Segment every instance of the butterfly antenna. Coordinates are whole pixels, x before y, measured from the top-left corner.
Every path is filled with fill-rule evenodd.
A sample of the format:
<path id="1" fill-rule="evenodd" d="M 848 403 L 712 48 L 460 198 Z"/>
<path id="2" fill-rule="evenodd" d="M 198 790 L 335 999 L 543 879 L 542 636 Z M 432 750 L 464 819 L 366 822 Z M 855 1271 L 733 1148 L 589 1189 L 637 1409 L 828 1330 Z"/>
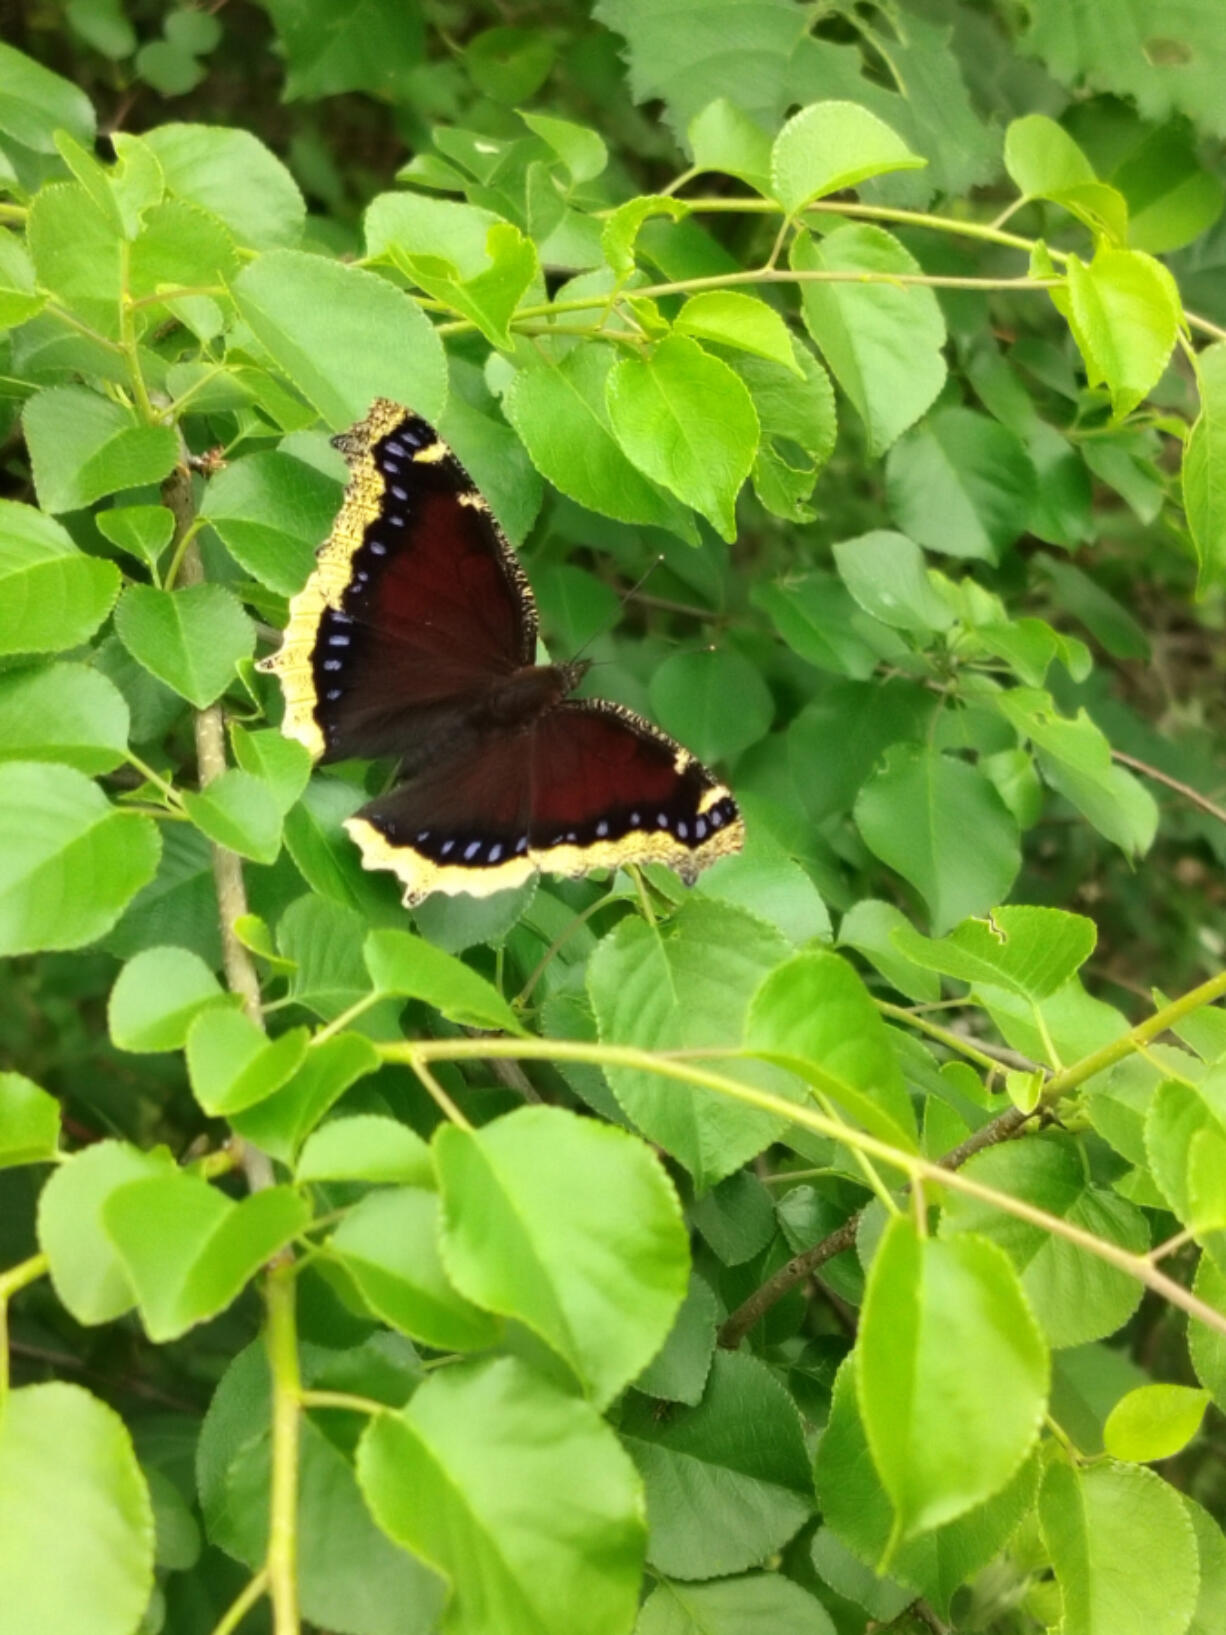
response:
<path id="1" fill-rule="evenodd" d="M 618 595 L 618 618 L 628 601 L 635 596 L 649 577 L 665 560 L 663 553 L 659 553 L 652 560 L 636 582 L 627 590 Z M 572 663 L 581 660 L 585 652 L 595 640 L 607 633 L 617 621 L 614 620 L 604 627 L 593 632 L 572 657 Z"/>

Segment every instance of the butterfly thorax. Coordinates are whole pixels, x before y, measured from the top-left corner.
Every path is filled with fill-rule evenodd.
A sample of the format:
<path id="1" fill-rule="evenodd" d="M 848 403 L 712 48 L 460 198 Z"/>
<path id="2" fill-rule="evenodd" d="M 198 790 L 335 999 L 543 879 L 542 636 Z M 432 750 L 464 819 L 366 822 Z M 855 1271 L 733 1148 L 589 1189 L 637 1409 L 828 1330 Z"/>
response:
<path id="1" fill-rule="evenodd" d="M 588 661 L 576 661 L 567 664 L 523 667 L 492 682 L 479 708 L 478 721 L 480 725 L 509 730 L 526 728 L 559 703 L 571 692 L 588 668 Z"/>

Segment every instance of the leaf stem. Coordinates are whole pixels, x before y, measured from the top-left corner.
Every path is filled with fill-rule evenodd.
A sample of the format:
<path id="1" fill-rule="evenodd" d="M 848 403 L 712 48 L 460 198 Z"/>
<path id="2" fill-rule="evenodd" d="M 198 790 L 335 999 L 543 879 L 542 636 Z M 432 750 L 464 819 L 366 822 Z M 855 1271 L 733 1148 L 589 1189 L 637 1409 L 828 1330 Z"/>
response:
<path id="1" fill-rule="evenodd" d="M 248 1611 L 254 1607 L 266 1592 L 268 1585 L 268 1573 L 266 1568 L 261 1568 L 243 1589 L 215 1626 L 212 1635 L 230 1635 L 236 1630 Z"/>
<path id="2" fill-rule="evenodd" d="M 991 1075 L 999 1074 L 1002 1064 L 983 1049 L 973 1044 L 957 1033 L 936 1023 L 910 1009 L 875 998 L 874 1003 L 882 1014 L 915 1029 L 940 1042 L 983 1068 Z"/>
<path id="3" fill-rule="evenodd" d="M 49 1260 L 47 1254 L 39 1253 L 0 1274 L 0 1419 L 2 1419 L 9 1387 L 9 1354 L 7 1318 L 9 1301 L 12 1296 L 47 1273 L 49 1269 Z"/>
<path id="4" fill-rule="evenodd" d="M 303 1408 L 341 1409 L 373 1417 L 397 1411 L 389 1405 L 370 1398 L 345 1392 L 325 1390 L 305 1390 L 300 1393 L 299 1400 Z"/>
<path id="5" fill-rule="evenodd" d="M 275 1635 L 299 1635 L 297 1564 L 297 1519 L 301 1383 L 297 1346 L 294 1262 L 282 1259 L 269 1267 L 264 1281 L 267 1318 L 265 1342 L 273 1384 L 271 1506 L 266 1567 L 273 1610 Z"/>

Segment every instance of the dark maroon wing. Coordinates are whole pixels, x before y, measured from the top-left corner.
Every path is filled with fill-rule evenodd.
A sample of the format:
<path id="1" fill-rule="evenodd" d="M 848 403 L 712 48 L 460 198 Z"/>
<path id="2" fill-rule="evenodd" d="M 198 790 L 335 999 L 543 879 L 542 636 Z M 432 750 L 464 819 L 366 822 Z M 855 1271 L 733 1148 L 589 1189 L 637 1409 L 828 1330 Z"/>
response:
<path id="1" fill-rule="evenodd" d="M 424 771 L 364 808 L 346 827 L 362 849 L 366 867 L 393 869 L 405 886 L 405 901 L 411 904 L 433 891 L 484 895 L 519 884 L 539 868 L 568 876 L 645 861 L 665 863 L 691 882 L 704 866 L 742 846 L 743 824 L 729 790 L 681 746 L 627 709 L 602 701 L 579 701 L 552 708 L 529 729 L 511 734 L 485 733 L 455 742 Z"/>
<path id="2" fill-rule="evenodd" d="M 326 760 L 411 752 L 413 766 L 426 763 L 467 702 L 493 680 L 535 660 L 537 621 L 531 591 L 508 542 L 463 466 L 426 422 L 389 400 L 377 400 L 365 420 L 335 440 L 352 469 L 344 503 L 307 586 L 293 601 L 284 645 L 268 666 L 281 672 L 287 704 L 285 729 Z"/>

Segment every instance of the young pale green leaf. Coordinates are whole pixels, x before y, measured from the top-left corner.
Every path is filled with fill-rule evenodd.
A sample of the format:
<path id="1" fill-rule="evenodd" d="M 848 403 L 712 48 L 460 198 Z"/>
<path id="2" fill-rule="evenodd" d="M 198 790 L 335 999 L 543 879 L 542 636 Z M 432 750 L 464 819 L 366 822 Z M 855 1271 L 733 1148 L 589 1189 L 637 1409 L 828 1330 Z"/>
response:
<path id="1" fill-rule="evenodd" d="M 1052 1348 L 1074 1347 L 1115 1333 L 1128 1321 L 1139 1303 L 1144 1288 L 1137 1279 L 1044 1228 L 1023 1221 L 983 1200 L 951 1192 L 946 1199 L 941 1224 L 942 1237 L 971 1232 L 1000 1246 L 1013 1263 L 1030 1306 Z M 1144 1213 L 1117 1193 L 1092 1184 L 1081 1149 L 1071 1139 L 1053 1131 L 975 1154 L 964 1171 L 979 1183 L 1038 1208 L 1137 1256 L 1150 1248 L 1150 1230 Z"/>
<path id="2" fill-rule="evenodd" d="M 406 380 L 413 382 L 414 410 L 436 423 L 447 396 L 446 364 L 441 341 L 421 308 L 400 290 L 371 272 L 319 256 L 279 249 L 250 262 L 237 277 L 232 290 L 242 316 L 289 381 L 311 402 L 331 428 L 343 428 L 361 419 L 376 396 L 402 397 Z"/>
<path id="3" fill-rule="evenodd" d="M 924 168 L 928 160 L 914 153 L 896 132 L 861 104 L 844 101 L 824 101 L 802 109 L 785 124 L 775 140 L 771 155 L 771 185 L 774 196 L 791 216 L 815 199 L 856 187 L 872 177 L 894 171 Z"/>
<path id="4" fill-rule="evenodd" d="M 1024 197 L 1058 199 L 1064 192 L 1098 181 L 1094 168 L 1074 139 L 1051 116 L 1035 113 L 1012 120 L 1005 133 L 1004 162 L 1009 175 Z"/>
<path id="5" fill-rule="evenodd" d="M 793 339 L 792 352 L 795 371 L 765 358 L 738 351 L 730 361 L 750 391 L 759 418 L 761 439 L 751 474 L 756 494 L 768 511 L 786 521 L 801 522 L 812 520 L 814 512 L 808 501 L 818 474 L 833 451 L 837 431 L 834 395 L 828 375 L 809 347 Z"/>
<path id="6" fill-rule="evenodd" d="M 672 496 L 647 478 L 629 461 L 612 432 L 605 403 L 605 386 L 614 362 L 608 347 L 582 342 L 558 361 L 536 354 L 512 378 L 503 396 L 503 409 L 537 470 L 564 495 L 595 512 L 627 523 L 664 527 L 696 544 L 697 535 L 692 517 Z"/>
<path id="7" fill-rule="evenodd" d="M 304 201 L 289 171 L 258 138 L 244 128 L 168 123 L 146 130 L 142 139 L 151 148 L 161 168 L 169 194 L 205 208 L 227 224 L 239 244 L 258 251 L 297 244 L 306 216 Z"/>
<path id="8" fill-rule="evenodd" d="M 1081 1467 L 1055 1461 L 1046 1473 L 1039 1499 L 1039 1520 L 1062 1596 L 1062 1635 L 1184 1635 L 1196 1604 L 1198 1576 L 1197 1539 L 1179 1494 L 1150 1470 L 1109 1461 Z"/>
<path id="9" fill-rule="evenodd" d="M 125 1424 L 114 1410 L 77 1385 L 51 1381 L 11 1392 L 0 1425 L 0 1586 L 6 1623 L 21 1631 L 73 1631 L 75 1635 L 133 1635 L 154 1588 L 154 1526 L 149 1494 Z"/>
<path id="10" fill-rule="evenodd" d="M 625 453 L 639 470 L 707 517 L 726 540 L 733 540 L 736 530 L 734 510 L 736 495 L 750 471 L 759 438 L 759 423 L 750 395 L 737 374 L 687 336 L 675 334 L 663 339 L 647 357 L 625 357 L 613 366 L 605 387 L 611 427 Z"/>
<path id="11" fill-rule="evenodd" d="M 275 862 L 281 847 L 282 813 L 272 789 L 258 775 L 230 767 L 199 792 L 185 791 L 183 795 L 184 808 L 190 818 L 214 843 L 259 863 L 268 864 Z"/>
<path id="12" fill-rule="evenodd" d="M 895 933 L 909 924 L 902 912 L 892 903 L 870 898 L 855 903 L 844 915 L 839 925 L 838 944 L 853 948 L 871 963 L 892 986 L 914 1002 L 925 1003 L 939 1000 L 942 986 L 936 974 L 905 956 L 894 941 Z"/>
<path id="13" fill-rule="evenodd" d="M 458 1289 L 479 1305 L 526 1324 L 566 1361 L 596 1405 L 603 1408 L 636 1376 L 663 1344 L 685 1293 L 689 1264 L 687 1236 L 676 1195 L 656 1157 L 634 1135 L 560 1109 L 523 1108 L 474 1130 L 440 1126 L 433 1142 L 443 1204 L 441 1239 L 443 1261 Z M 500 1243 L 499 1255 L 488 1255 L 490 1242 Z"/>
<path id="14" fill-rule="evenodd" d="M 452 1635 L 480 1629 L 515 1635 L 624 1635 L 635 1615 L 644 1544 L 641 1490 L 630 1461 L 590 1404 L 559 1390 L 513 1357 L 452 1367 L 433 1373 L 399 1414 L 383 1414 L 370 1422 L 357 1451 L 357 1477 L 375 1519 L 388 1535 L 433 1566 L 451 1582 L 452 1600 L 443 1628 Z"/>
<path id="15" fill-rule="evenodd" d="M 930 909 L 934 931 L 941 934 L 966 916 L 981 913 L 1007 896 L 1021 865 L 1017 822 L 984 774 L 967 762 L 919 745 L 901 744 L 889 750 L 884 765 L 867 780 L 854 803 L 856 826 L 870 849 L 919 891 Z"/>
<path id="16" fill-rule="evenodd" d="M 1105 1451 L 1114 1458 L 1127 1462 L 1147 1463 L 1172 1457 L 1189 1444 L 1198 1433 L 1210 1398 L 1209 1391 L 1174 1384 L 1155 1383 L 1135 1388 L 1119 1399 L 1108 1416 L 1103 1431 Z"/>
<path id="17" fill-rule="evenodd" d="M 764 977 L 789 955 L 789 946 L 778 932 L 750 914 L 716 902 L 691 897 L 665 926 L 651 927 L 636 918 L 626 918 L 598 946 L 588 964 L 587 983 L 602 1042 L 655 1051 L 688 1048 L 740 1050 L 748 1002 Z M 771 1142 L 787 1124 L 785 1119 L 722 1099 L 710 1091 L 636 1069 L 608 1067 L 606 1075 L 619 1103 L 641 1132 L 681 1160 L 702 1190 L 723 1178 Z M 726 1075 L 796 1101 L 804 1093 L 794 1079 L 767 1064 L 732 1060 L 718 1063 Z"/>
<path id="18" fill-rule="evenodd" d="M 592 180 L 603 172 L 608 162 L 608 151 L 604 141 L 596 131 L 564 119 L 520 110 L 519 115 L 525 125 L 551 147 L 569 171 L 572 181 L 580 183 Z"/>
<path id="19" fill-rule="evenodd" d="M 253 654 L 256 633 L 234 595 L 219 584 L 199 584 L 172 592 L 136 583 L 128 587 L 115 612 L 115 629 L 126 650 L 148 671 L 201 710 L 214 702 L 232 681 L 237 664 Z"/>
<path id="20" fill-rule="evenodd" d="M 949 555 L 996 561 L 1026 528 L 1037 493 L 1036 473 L 1026 448 L 1008 427 L 972 410 L 955 406 L 937 410 L 891 449 L 887 465 L 887 493 L 892 516 L 905 533 L 926 548 Z"/>
<path id="21" fill-rule="evenodd" d="M 82 386 L 57 386 L 40 391 L 25 404 L 22 420 L 40 503 L 47 512 L 77 511 L 118 490 L 159 482 L 173 469 L 178 451 L 172 427 L 142 425 L 134 412 Z"/>
<path id="22" fill-rule="evenodd" d="M 0 655 L 63 651 L 86 642 L 107 615 L 118 593 L 121 578 L 114 564 L 81 554 L 64 528 L 32 507 L 8 500 L 0 500 Z"/>
<path id="23" fill-rule="evenodd" d="M 102 212 L 79 183 L 62 182 L 45 185 L 36 193 L 30 205 L 26 225 L 26 242 L 40 287 L 50 292 L 79 319 L 94 328 L 100 336 L 113 340 L 118 337 L 121 284 L 121 231 L 112 217 Z M 86 347 L 84 354 L 90 374 L 109 377 L 113 370 L 112 356 L 105 347 Z"/>
<path id="24" fill-rule="evenodd" d="M 947 629 L 954 619 L 953 611 L 931 583 L 923 556 L 915 542 L 902 534 L 885 530 L 878 530 L 834 544 L 833 552 L 839 575 L 862 610 L 886 625 L 921 635 Z"/>
<path id="25" fill-rule="evenodd" d="M 674 323 L 674 333 L 744 351 L 779 364 L 793 375 L 803 376 L 792 338 L 779 314 L 763 301 L 740 292 L 711 290 L 688 297 Z"/>
<path id="26" fill-rule="evenodd" d="M 474 206 L 402 193 L 380 196 L 367 212 L 367 237 L 371 255 L 381 254 L 427 294 L 473 322 L 491 344 L 507 352 L 514 348 L 508 325 L 520 301 L 534 284 L 539 287 L 540 270 L 536 247 L 516 226 Z M 447 219 L 460 214 L 466 220 L 458 234 Z M 475 230 L 481 231 L 480 247 L 471 242 Z"/>
<path id="27" fill-rule="evenodd" d="M 150 1339 L 161 1345 L 226 1309 L 267 1260 L 302 1230 L 311 1217 L 307 1203 L 288 1187 L 271 1187 L 235 1202 L 200 1177 L 181 1171 L 134 1181 L 116 1188 L 101 1205 L 101 1222 L 125 1270 Z"/>
<path id="28" fill-rule="evenodd" d="M 182 1049 L 191 1024 L 201 1010 L 231 1003 L 214 975 L 201 958 L 184 947 L 166 946 L 144 949 L 123 966 L 108 1001 L 108 1025 L 112 1041 L 118 1049 L 139 1053 Z"/>
<path id="29" fill-rule="evenodd" d="M 735 102 L 721 96 L 713 100 L 691 119 L 686 133 L 696 172 L 714 171 L 738 177 L 763 194 L 769 193 L 770 186 L 771 142 L 761 126 L 745 114 Z"/>
<path id="30" fill-rule="evenodd" d="M 112 1321 L 135 1305 L 135 1296 L 114 1247 L 102 1228 L 101 1208 L 113 1192 L 132 1181 L 173 1172 L 174 1162 L 165 1147 L 146 1152 L 118 1141 L 105 1140 L 83 1149 L 58 1167 L 40 1194 L 37 1225 L 40 1249 L 48 1256 L 51 1281 L 59 1300 L 77 1321 L 88 1326 Z"/>
<path id="31" fill-rule="evenodd" d="M 939 1240 L 919 1237 L 911 1220 L 898 1215 L 890 1221 L 871 1265 L 855 1355 L 859 1401 L 873 1461 L 894 1507 L 894 1544 L 950 1521 L 1001 1491 L 1016 1473 L 1036 1439 L 1047 1400 L 1049 1364 L 1046 1347 L 1007 1257 L 978 1236 Z M 956 1443 L 948 1436 L 951 1424 L 960 1427 Z"/>
<path id="32" fill-rule="evenodd" d="M 283 1086 L 265 1099 L 230 1118 L 237 1132 L 283 1162 L 290 1163 L 304 1139 L 342 1095 L 360 1078 L 373 1073 L 379 1068 L 379 1058 L 369 1039 L 355 1032 L 345 1032 L 312 1045 L 303 1063 Z"/>
<path id="33" fill-rule="evenodd" d="M 24 147 L 49 155 L 55 153 L 55 133 L 62 128 L 80 142 L 92 145 L 95 131 L 95 114 L 88 97 L 79 87 L 7 44 L 0 45 L 0 131 Z"/>
<path id="34" fill-rule="evenodd" d="M 848 282 L 807 282 L 801 287 L 804 323 L 866 427 L 870 454 L 881 454 L 929 408 L 944 383 L 947 371 L 942 349 L 946 336 L 944 320 L 931 288 L 899 286 L 898 276 L 919 273 L 919 264 L 897 239 L 882 229 L 864 224 L 838 227 L 820 242 L 807 234 L 799 234 L 791 251 L 792 266 L 801 272 L 816 271 L 847 275 Z"/>
<path id="35" fill-rule="evenodd" d="M 483 1350 L 497 1343 L 502 1327 L 497 1318 L 469 1301 L 451 1281 L 439 1253 L 440 1199 L 430 1187 L 406 1186 L 370 1194 L 349 1212 L 329 1240 L 328 1250 L 349 1273 L 371 1311 L 394 1328 L 420 1342 L 443 1351 Z"/>
<path id="36" fill-rule="evenodd" d="M 1226 342 L 1219 342 L 1196 354 L 1197 379 L 1200 397 L 1200 413 L 1191 430 L 1185 450 L 1181 477 L 1183 498 L 1189 529 L 1197 551 L 1199 567 L 1198 587 L 1201 593 L 1226 582 L 1226 494 L 1219 475 L 1226 466 Z"/>
<path id="37" fill-rule="evenodd" d="M 1192 1524 L 1196 1538 L 1199 1560 L 1199 1591 L 1195 1611 L 1185 1635 L 1214 1635 L 1226 1620 L 1226 1538 L 1216 1520 L 1197 1503 L 1186 1495 L 1181 1495 L 1184 1508 Z"/>
<path id="38" fill-rule="evenodd" d="M 883 1581 L 864 1568 L 875 1596 L 892 1595 L 898 1583 L 909 1587 L 906 1601 L 921 1593 L 945 1618 L 957 1588 L 969 1581 L 998 1554 L 1033 1507 L 1040 1473 L 1038 1457 L 1030 1457 L 1000 1492 L 955 1520 L 900 1545 L 891 1557 L 889 1578 Z M 857 1398 L 854 1360 L 850 1359 L 839 1369 L 832 1394 L 829 1418 L 818 1448 L 815 1470 L 818 1497 L 824 1522 L 858 1562 L 874 1565 L 885 1553 L 893 1528 L 893 1507 L 873 1465 Z"/>
<path id="39" fill-rule="evenodd" d="M 0 764 L 0 954 L 9 955 L 46 950 L 77 948 L 96 940 L 112 927 L 126 905 L 155 874 L 162 844 L 153 820 L 112 806 L 97 785 L 69 766 L 17 761 Z"/>
<path id="40" fill-rule="evenodd" d="M 155 566 L 173 536 L 174 516 L 166 507 L 158 505 L 132 505 L 99 511 L 95 518 L 100 533 L 120 549 L 148 566 Z"/>
<path id="41" fill-rule="evenodd" d="M 665 660 L 652 675 L 649 692 L 653 712 L 660 722 L 705 762 L 731 760 L 766 734 L 773 718 L 774 702 L 758 668 L 730 646 L 717 649 L 675 654 Z"/>
<path id="42" fill-rule="evenodd" d="M 349 1180 L 430 1188 L 434 1186 L 434 1173 L 427 1144 L 409 1126 L 378 1114 L 360 1114 L 332 1119 L 306 1139 L 295 1167 L 296 1181 Z"/>
<path id="43" fill-rule="evenodd" d="M 56 663 L 48 665 L 12 670 L 0 677 L 0 760 L 59 761 L 89 775 L 112 771 L 126 756 L 130 713 L 121 693 L 104 675 L 82 664 Z"/>
<path id="44" fill-rule="evenodd" d="M 649 1522 L 648 1559 L 657 1572 L 676 1578 L 693 1579 L 740 1572 L 761 1564 L 788 1541 L 813 1513 L 813 1486 L 798 1411 L 791 1397 L 760 1360 L 747 1354 L 717 1350 L 701 1403 L 663 1416 L 649 1399 L 631 1396 L 622 1412 L 620 1433 L 641 1473 L 646 1489 Z"/>
<path id="45" fill-rule="evenodd" d="M 1067 268 L 1070 323 L 1091 385 L 1106 385 L 1115 418 L 1123 418 L 1145 398 L 1165 369 L 1176 339 L 1182 314 L 1179 292 L 1167 267 L 1142 252 L 1103 246 L 1087 266 L 1076 254 L 1069 256 Z"/>
<path id="46" fill-rule="evenodd" d="M 0 330 L 5 330 L 23 323 L 37 313 L 45 303 L 47 297 L 37 290 L 33 265 L 23 243 L 14 235 L 5 233 L 0 239 Z"/>
<path id="47" fill-rule="evenodd" d="M 601 247 L 606 261 L 620 282 L 628 279 L 635 270 L 637 241 L 644 223 L 654 218 L 665 217 L 675 222 L 687 218 L 691 207 L 684 201 L 667 195 L 645 195 L 630 199 L 613 211 L 601 228 Z"/>
<path id="48" fill-rule="evenodd" d="M 1075 974 L 1095 950 L 1098 929 L 1090 919 L 1061 910 L 1026 906 L 994 908 L 985 918 L 967 919 L 940 940 L 927 939 L 906 924 L 894 932 L 892 940 L 899 952 L 919 966 L 970 983 L 985 981 L 1008 989 L 1033 1000 L 1049 997 Z"/>
<path id="49" fill-rule="evenodd" d="M 60 1109 L 57 1100 L 23 1074 L 3 1071 L 0 1075 L 0 1169 L 51 1160 L 57 1156 L 60 1130 Z"/>
<path id="50" fill-rule="evenodd" d="M 225 1116 L 248 1108 L 280 1089 L 302 1065 L 306 1055 L 310 1035 L 305 1027 L 294 1028 L 272 1041 L 242 1010 L 209 1008 L 195 1017 L 188 1028 L 186 1043 L 188 1073 L 196 1099 L 210 1116 Z"/>
<path id="51" fill-rule="evenodd" d="M 792 1580 L 779 1573 L 765 1573 L 695 1585 L 663 1579 L 645 1601 L 635 1628 L 635 1635 L 748 1635 L 754 1631 L 770 1631 L 772 1635 L 835 1635 L 835 1627 L 821 1602 Z"/>
<path id="52" fill-rule="evenodd" d="M 375 988 L 384 993 L 422 1000 L 458 1024 L 522 1034 L 522 1023 L 491 983 L 454 956 L 408 932 L 386 930 L 372 932 L 365 941 L 364 957 Z"/>
<path id="53" fill-rule="evenodd" d="M 145 210 L 142 227 L 132 246 L 129 264 L 129 290 L 134 297 L 145 300 L 177 288 L 225 287 L 239 271 L 240 259 L 230 230 L 216 215 L 184 200 L 171 199 Z M 206 312 L 198 296 L 168 300 L 168 308 L 193 328 L 192 318 Z M 221 320 L 213 302 L 213 311 L 208 312 L 210 327 Z"/>
<path id="54" fill-rule="evenodd" d="M 244 771 L 260 779 L 271 792 L 282 815 L 293 807 L 305 789 L 310 777 L 311 757 L 304 747 L 274 729 L 250 730 L 234 722 L 231 726 L 231 740 L 238 765 Z"/>
<path id="55" fill-rule="evenodd" d="M 314 565 L 315 551 L 326 536 L 340 501 L 340 486 L 314 467 L 279 451 L 263 451 L 232 462 L 208 483 L 200 513 L 210 523 L 237 562 L 262 583 L 283 594 L 294 595 L 301 589 Z"/>
<path id="56" fill-rule="evenodd" d="M 753 996 L 746 1022 L 745 1047 L 801 1076 L 854 1123 L 896 1146 L 915 1151 L 917 1137 L 914 1115 L 885 1026 L 863 982 L 848 963 L 837 955 L 825 951 L 800 953 L 774 971 Z"/>
<path id="57" fill-rule="evenodd" d="M 710 1372 L 716 1347 L 717 1302 L 710 1285 L 693 1273 L 685 1296 L 663 1346 L 635 1381 L 635 1388 L 649 1397 L 694 1406 L 700 1401 Z"/>

